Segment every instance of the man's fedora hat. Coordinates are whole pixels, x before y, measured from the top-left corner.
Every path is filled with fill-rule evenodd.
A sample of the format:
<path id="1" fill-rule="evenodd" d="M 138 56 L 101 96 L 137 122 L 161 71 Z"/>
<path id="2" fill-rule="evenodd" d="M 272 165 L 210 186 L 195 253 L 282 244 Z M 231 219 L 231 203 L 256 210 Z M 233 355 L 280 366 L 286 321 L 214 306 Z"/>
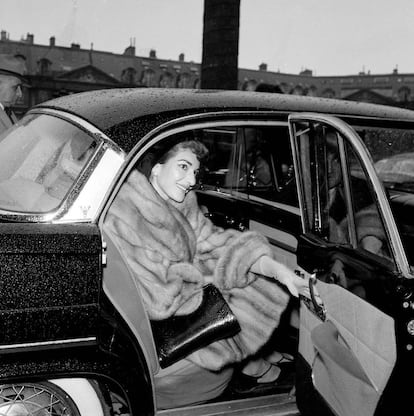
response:
<path id="1" fill-rule="evenodd" d="M 25 63 L 23 59 L 9 54 L 0 54 L 0 74 L 11 75 L 19 78 L 26 82 L 24 75 L 26 74 L 26 67 Z"/>

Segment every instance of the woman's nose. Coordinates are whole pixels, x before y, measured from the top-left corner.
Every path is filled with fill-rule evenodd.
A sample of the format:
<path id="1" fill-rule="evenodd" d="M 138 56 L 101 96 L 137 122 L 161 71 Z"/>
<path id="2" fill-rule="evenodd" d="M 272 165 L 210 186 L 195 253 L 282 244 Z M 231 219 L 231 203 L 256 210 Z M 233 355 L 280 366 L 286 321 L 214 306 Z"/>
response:
<path id="1" fill-rule="evenodd" d="M 22 91 L 22 87 L 20 86 L 19 85 L 16 92 L 16 96 L 17 100 L 21 99 L 23 95 Z"/>
<path id="2" fill-rule="evenodd" d="M 188 176 L 189 186 L 194 186 L 196 183 L 196 176 L 195 172 L 191 171 Z"/>

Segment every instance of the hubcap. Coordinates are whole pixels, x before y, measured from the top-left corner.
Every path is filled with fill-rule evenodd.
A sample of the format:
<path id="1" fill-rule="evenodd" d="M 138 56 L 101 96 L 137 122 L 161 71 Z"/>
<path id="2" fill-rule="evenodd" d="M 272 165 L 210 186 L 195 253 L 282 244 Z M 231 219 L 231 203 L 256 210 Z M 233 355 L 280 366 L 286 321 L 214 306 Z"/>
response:
<path id="1" fill-rule="evenodd" d="M 73 401 L 60 388 L 53 384 L 49 383 L 27 383 L 23 384 L 9 384 L 0 386 L 0 416 L 79 416 L 79 413 Z"/>

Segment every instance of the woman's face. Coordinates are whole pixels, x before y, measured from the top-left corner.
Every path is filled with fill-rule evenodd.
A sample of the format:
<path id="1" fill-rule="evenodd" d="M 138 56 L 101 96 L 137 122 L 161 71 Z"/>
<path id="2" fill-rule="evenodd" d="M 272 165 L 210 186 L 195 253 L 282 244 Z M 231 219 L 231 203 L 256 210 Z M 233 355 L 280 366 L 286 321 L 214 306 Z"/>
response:
<path id="1" fill-rule="evenodd" d="M 328 185 L 329 189 L 331 189 L 337 186 L 341 183 L 342 178 L 341 167 L 339 159 L 337 155 L 331 152 L 328 152 L 327 158 L 328 170 Z"/>
<path id="2" fill-rule="evenodd" d="M 200 163 L 194 153 L 189 148 L 180 150 L 163 164 L 157 164 L 152 168 L 151 181 L 152 185 L 164 200 L 172 200 L 179 203 L 183 201 L 187 193 L 196 182 L 196 176 L 200 167 Z"/>

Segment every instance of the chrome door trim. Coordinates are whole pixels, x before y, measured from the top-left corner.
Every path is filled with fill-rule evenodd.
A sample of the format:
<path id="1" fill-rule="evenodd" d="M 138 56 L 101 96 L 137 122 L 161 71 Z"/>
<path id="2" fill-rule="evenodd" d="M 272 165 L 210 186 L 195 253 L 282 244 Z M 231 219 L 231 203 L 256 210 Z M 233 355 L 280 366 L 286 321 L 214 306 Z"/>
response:
<path id="1" fill-rule="evenodd" d="M 90 345 L 94 345 L 97 343 L 97 339 L 94 335 L 90 337 L 69 339 L 50 341 L 44 341 L 23 343 L 4 345 L 0 345 L 0 355 L 3 354 L 19 352 L 24 351 L 38 351 L 46 349 L 54 349 L 58 348 L 62 346 L 67 347 L 72 347 Z"/>

